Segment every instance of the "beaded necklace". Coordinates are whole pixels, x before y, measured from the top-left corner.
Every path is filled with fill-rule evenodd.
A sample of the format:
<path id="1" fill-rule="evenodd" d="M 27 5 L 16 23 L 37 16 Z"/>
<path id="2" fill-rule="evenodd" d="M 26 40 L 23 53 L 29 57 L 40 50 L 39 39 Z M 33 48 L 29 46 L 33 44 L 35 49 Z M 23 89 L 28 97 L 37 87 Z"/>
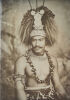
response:
<path id="1" fill-rule="evenodd" d="M 37 75 L 36 72 L 36 70 L 30 58 L 29 51 L 30 51 L 29 49 L 26 53 L 26 59 L 32 69 L 31 71 L 33 72 L 35 80 L 39 83 L 46 83 L 47 82 L 47 78 L 44 80 L 40 80 Z M 48 53 L 48 51 L 45 51 L 47 58 L 48 56 L 48 60 L 50 67 L 50 76 L 52 80 L 54 69 L 55 66 L 54 66 L 50 56 Z"/>

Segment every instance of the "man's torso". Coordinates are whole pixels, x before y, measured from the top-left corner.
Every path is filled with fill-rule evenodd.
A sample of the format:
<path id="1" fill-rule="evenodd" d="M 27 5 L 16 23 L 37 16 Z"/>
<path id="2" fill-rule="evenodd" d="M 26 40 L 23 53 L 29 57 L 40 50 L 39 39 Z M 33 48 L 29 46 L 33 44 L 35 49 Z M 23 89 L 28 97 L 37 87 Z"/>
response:
<path id="1" fill-rule="evenodd" d="M 44 56 L 30 56 L 30 58 L 33 64 L 35 69 L 36 69 L 36 73 L 38 77 L 40 80 L 44 80 L 47 79 L 50 73 L 50 66 L 48 62 L 47 56 L 44 54 Z M 39 88 L 39 84 L 41 86 L 45 86 L 48 84 L 46 83 L 37 83 L 35 79 L 34 78 L 34 73 L 32 72 L 32 68 L 29 63 L 26 63 L 25 72 L 26 72 L 27 82 L 27 86 L 30 87 L 28 86 L 33 87 L 34 87 L 38 86 Z"/>

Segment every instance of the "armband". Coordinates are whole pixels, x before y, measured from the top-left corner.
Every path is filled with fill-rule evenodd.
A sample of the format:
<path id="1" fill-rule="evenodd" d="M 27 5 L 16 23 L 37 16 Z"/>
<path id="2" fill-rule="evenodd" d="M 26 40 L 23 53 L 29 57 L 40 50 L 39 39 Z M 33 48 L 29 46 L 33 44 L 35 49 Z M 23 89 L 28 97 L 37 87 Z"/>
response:
<path id="1" fill-rule="evenodd" d="M 25 84 L 25 75 L 18 74 L 17 73 L 14 77 L 15 82 L 20 81 L 21 81 L 22 84 Z"/>

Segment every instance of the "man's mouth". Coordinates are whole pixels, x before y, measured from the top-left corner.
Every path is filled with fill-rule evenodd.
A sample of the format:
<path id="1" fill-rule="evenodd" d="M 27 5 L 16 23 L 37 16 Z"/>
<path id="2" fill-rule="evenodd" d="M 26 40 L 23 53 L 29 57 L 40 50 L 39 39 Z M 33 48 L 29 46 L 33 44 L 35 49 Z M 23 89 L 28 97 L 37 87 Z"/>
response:
<path id="1" fill-rule="evenodd" d="M 34 47 L 35 50 L 42 49 L 42 47 Z"/>

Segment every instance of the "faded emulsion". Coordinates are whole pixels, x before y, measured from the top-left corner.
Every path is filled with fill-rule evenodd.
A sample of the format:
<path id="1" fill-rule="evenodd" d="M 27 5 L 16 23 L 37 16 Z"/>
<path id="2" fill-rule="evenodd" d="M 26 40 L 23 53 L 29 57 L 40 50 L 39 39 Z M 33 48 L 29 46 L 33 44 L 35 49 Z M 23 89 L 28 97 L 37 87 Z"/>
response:
<path id="1" fill-rule="evenodd" d="M 2 5 L 2 11 L 1 30 L 1 100 L 70 100 L 70 44 L 69 25 L 70 25 L 69 20 L 69 9 L 70 9 L 69 5 L 70 1 L 68 0 L 41 0 L 8 0 L 3 0 Z"/>

